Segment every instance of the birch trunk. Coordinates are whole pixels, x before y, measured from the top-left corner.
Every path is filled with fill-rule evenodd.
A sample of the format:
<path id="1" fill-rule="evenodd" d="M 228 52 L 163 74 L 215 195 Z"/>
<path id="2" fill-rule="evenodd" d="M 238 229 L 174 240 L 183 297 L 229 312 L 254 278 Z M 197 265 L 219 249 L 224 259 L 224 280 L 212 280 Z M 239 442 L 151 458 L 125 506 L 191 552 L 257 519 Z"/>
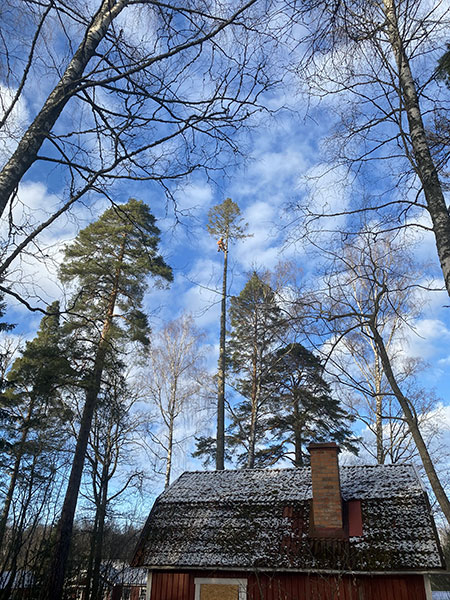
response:
<path id="1" fill-rule="evenodd" d="M 383 396 L 381 387 L 382 385 L 382 370 L 379 363 L 380 361 L 377 349 L 375 347 L 375 381 L 376 403 L 376 437 L 377 459 L 377 464 L 383 464 L 385 455 L 384 451 L 383 428 L 383 418 L 382 414 L 383 404 Z"/>
<path id="2" fill-rule="evenodd" d="M 165 490 L 170 484 L 171 468 L 172 464 L 173 442 L 174 418 L 174 411 L 172 407 L 169 414 L 168 431 L 168 438 L 167 451 L 166 462 L 165 485 Z"/>
<path id="3" fill-rule="evenodd" d="M 450 296 L 450 216 L 446 204 L 441 185 L 429 147 L 423 122 L 416 87 L 400 33 L 397 18 L 395 0 L 384 0 L 383 4 L 389 38 L 397 65 L 400 89 L 399 96 L 404 102 L 415 161 L 413 165 L 420 180 L 433 226 L 437 250 L 447 290 Z"/>
<path id="4" fill-rule="evenodd" d="M 372 320 L 369 324 L 373 337 L 378 348 L 385 375 L 394 394 L 402 410 L 412 437 L 418 451 L 433 492 L 446 519 L 450 524 L 450 502 L 440 481 L 429 453 L 418 426 L 417 420 L 411 409 L 408 399 L 403 395 L 397 382 L 391 366 L 390 360 L 385 347 L 383 339 Z"/>
<path id="5" fill-rule="evenodd" d="M 88 63 L 94 55 L 98 46 L 104 37 L 111 23 L 127 4 L 129 0 L 103 0 L 100 7 L 86 31 L 85 35 L 63 75 L 45 102 L 42 108 L 21 139 L 15 151 L 0 173 L 0 217 L 17 189 L 19 182 L 30 167 L 36 160 L 39 151 L 43 143 L 48 136 L 64 108 L 72 96 L 76 87 L 80 80 Z"/>

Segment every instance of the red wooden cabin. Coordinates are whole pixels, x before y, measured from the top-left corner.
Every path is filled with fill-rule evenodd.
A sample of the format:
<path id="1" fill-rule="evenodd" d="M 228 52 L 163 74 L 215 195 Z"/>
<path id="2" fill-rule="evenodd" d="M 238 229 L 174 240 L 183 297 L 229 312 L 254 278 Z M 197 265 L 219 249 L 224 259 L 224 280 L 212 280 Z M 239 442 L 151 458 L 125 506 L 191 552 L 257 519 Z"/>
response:
<path id="1" fill-rule="evenodd" d="M 157 499 L 141 535 L 132 565 L 148 568 L 147 600 L 431 600 L 429 574 L 445 567 L 427 496 L 413 466 L 405 465 L 350 466 L 338 468 L 338 446 L 331 444 L 311 444 L 311 468 L 203 472 L 185 473 Z"/>

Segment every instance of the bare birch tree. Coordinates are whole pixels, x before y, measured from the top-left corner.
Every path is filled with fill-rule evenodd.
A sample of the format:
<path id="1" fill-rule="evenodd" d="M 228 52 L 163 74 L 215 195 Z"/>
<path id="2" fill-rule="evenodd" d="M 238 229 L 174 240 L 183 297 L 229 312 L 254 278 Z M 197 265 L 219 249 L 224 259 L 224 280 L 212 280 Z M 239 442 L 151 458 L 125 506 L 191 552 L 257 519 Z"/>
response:
<path id="1" fill-rule="evenodd" d="M 407 395 L 408 381 L 412 374 L 398 337 L 400 326 L 412 326 L 418 301 L 417 286 L 421 284 L 413 270 L 407 253 L 399 242 L 395 253 L 393 243 L 379 243 L 384 236 L 371 231 L 336 253 L 331 253 L 334 265 L 326 279 L 323 294 L 319 296 L 320 315 L 331 339 L 332 354 L 330 360 L 333 367 L 339 367 L 340 354 L 339 346 L 346 348 L 346 352 L 355 351 L 355 346 L 346 345 L 345 338 L 357 336 L 372 348 L 378 370 L 377 379 L 381 385 L 381 378 L 385 378 L 388 386 L 383 388 L 369 385 L 367 374 L 354 374 L 349 370 L 344 371 L 344 382 L 374 398 L 376 405 L 376 433 L 382 437 L 383 418 L 389 416 L 384 414 L 383 401 L 388 395 L 396 400 L 417 450 L 434 494 L 446 519 L 450 521 L 450 503 L 436 469 L 423 435 L 421 424 L 420 407 L 413 402 L 414 398 Z M 381 437 L 379 452 L 383 452 L 383 441 Z M 339 356 L 336 361 L 333 357 L 333 351 Z M 360 356 L 355 356 L 355 361 L 359 360 Z"/>
<path id="2" fill-rule="evenodd" d="M 160 4 L 146 0 L 98 0 L 94 3 L 77 0 L 69 5 L 59 0 L 32 2 L 8 0 L 2 12 L 0 55 L 3 91 L 0 110 L 0 135 L 4 159 L 0 174 L 0 213 L 8 224 L 8 250 L 2 257 L 0 273 L 6 274 L 31 243 L 37 243 L 40 234 L 87 193 L 91 203 L 100 193 L 111 199 L 111 184 L 119 185 L 125 180 L 154 182 L 169 194 L 177 180 L 197 170 L 224 168 L 232 162 L 237 148 L 233 135 L 253 112 L 260 109 L 258 96 L 272 85 L 263 72 L 267 51 L 257 39 L 257 25 L 266 16 L 256 8 L 256 0 L 219 5 L 212 3 Z M 34 213 L 18 221 L 13 205 L 17 197 L 22 198 L 19 185 L 24 177 L 62 181 L 57 206 L 39 206 L 40 220 Z M 4 288 L 8 290 L 13 281 L 6 281 Z"/>
<path id="3" fill-rule="evenodd" d="M 327 109 L 337 117 L 337 126 L 330 161 L 349 169 L 354 179 L 366 169 L 368 179 L 376 177 L 374 184 L 381 197 L 377 204 L 364 205 L 360 196 L 341 212 L 339 205 L 335 212 L 349 216 L 365 209 L 383 219 L 389 228 L 415 224 L 432 230 L 446 287 L 450 294 L 450 219 L 437 167 L 442 169 L 446 166 L 434 159 L 426 126 L 432 129 L 433 110 L 446 104 L 433 80 L 436 58 L 441 52 L 450 21 L 448 5 L 443 2 L 430 3 L 423 0 L 377 0 L 371 3 L 348 0 L 329 1 L 307 2 L 299 8 L 298 18 L 309 33 L 303 38 L 297 70 L 308 83 L 309 92 L 327 102 Z M 305 210 L 310 218 L 332 215 L 329 206 L 310 211 L 306 205 Z M 418 220 L 424 210 L 430 216 L 431 225 Z M 387 188 L 381 189 L 381 171 L 387 178 Z M 352 228 L 348 220 L 345 227 Z"/>
<path id="4" fill-rule="evenodd" d="M 403 248 L 406 240 L 403 235 L 397 242 L 394 234 L 374 235 L 367 231 L 364 231 L 352 241 L 348 240 L 338 253 L 335 263 L 343 278 L 341 285 L 345 288 L 347 297 L 346 302 L 357 307 L 362 312 L 369 299 L 374 302 L 373 294 L 374 290 L 373 281 L 374 273 L 380 273 L 390 290 L 389 298 L 376 315 L 376 326 L 386 341 L 386 347 L 392 362 L 396 362 L 401 348 L 401 342 L 406 323 L 412 323 L 414 318 L 420 314 L 420 304 L 417 294 L 414 294 L 413 281 L 414 275 L 419 279 L 418 268 L 414 265 L 409 252 Z M 366 324 L 362 324 L 360 328 L 349 333 L 342 339 L 342 345 L 345 350 L 339 362 L 342 372 L 352 372 L 362 385 L 357 386 L 359 391 L 367 389 L 367 394 L 362 394 L 367 411 L 359 403 L 354 412 L 364 419 L 368 427 L 373 430 L 376 441 L 376 459 L 379 464 L 383 464 L 387 455 L 393 456 L 393 446 L 399 445 L 400 440 L 404 435 L 404 428 L 392 403 L 391 390 L 385 376 L 379 350 Z M 402 360 L 402 383 L 412 377 L 417 369 L 417 362 Z M 384 434 L 386 424 L 389 428 L 390 440 L 387 445 Z M 348 364 L 353 363 L 357 373 Z M 401 271 L 406 268 L 407 274 Z M 334 278 L 335 284 L 338 278 Z"/>
<path id="5" fill-rule="evenodd" d="M 149 353 L 149 364 L 150 370 L 146 385 L 148 398 L 156 408 L 156 420 L 162 420 L 162 427 L 152 432 L 153 451 L 164 461 L 164 486 L 169 487 L 172 469 L 175 444 L 183 440 L 177 440 L 176 427 L 183 413 L 194 414 L 201 406 L 200 398 L 210 391 L 210 378 L 204 368 L 204 350 L 201 345 L 205 336 L 195 327 L 192 316 L 185 315 L 164 326 L 160 332 L 154 335 Z"/>

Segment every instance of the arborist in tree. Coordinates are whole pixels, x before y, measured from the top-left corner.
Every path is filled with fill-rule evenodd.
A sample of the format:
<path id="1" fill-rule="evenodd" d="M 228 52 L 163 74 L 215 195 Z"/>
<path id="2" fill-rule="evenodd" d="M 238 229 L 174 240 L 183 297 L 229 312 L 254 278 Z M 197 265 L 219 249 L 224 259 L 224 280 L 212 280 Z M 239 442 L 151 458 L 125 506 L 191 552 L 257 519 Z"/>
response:
<path id="1" fill-rule="evenodd" d="M 217 245 L 218 249 L 217 250 L 218 252 L 222 251 L 224 252 L 226 251 L 226 247 L 225 243 L 223 239 L 223 237 L 222 237 L 218 240 Z"/>

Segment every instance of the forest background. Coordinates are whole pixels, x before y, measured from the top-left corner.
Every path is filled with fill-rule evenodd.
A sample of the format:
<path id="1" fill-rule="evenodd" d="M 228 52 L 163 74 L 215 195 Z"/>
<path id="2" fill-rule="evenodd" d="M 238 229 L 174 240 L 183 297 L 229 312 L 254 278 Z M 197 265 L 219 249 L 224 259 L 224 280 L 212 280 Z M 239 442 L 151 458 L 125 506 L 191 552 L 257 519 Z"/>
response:
<path id="1" fill-rule="evenodd" d="M 229 242 L 227 295 L 228 309 L 255 275 L 274 293 L 270 300 L 283 322 L 261 349 L 269 356 L 295 342 L 303 345 L 322 362 L 317 368 L 329 386 L 329 393 L 349 415 L 347 441 L 359 449 L 358 455 L 345 451 L 340 458 L 346 463 L 413 461 L 424 470 L 370 332 L 368 312 L 379 308 L 378 320 L 398 383 L 409 400 L 444 488 L 448 491 L 450 471 L 449 299 L 436 251 L 436 243 L 413 163 L 404 100 L 398 92 L 395 58 L 391 57 L 379 18 L 390 2 L 373 4 L 380 14 L 367 15 L 362 8 L 350 25 L 341 14 L 335 31 L 322 29 L 327 10 L 309 16 L 277 2 L 260 11 L 257 2 L 243 8 L 230 2 L 231 24 L 182 11 L 168 20 L 164 11 L 150 17 L 144 5 L 130 6 L 116 21 L 86 78 L 45 138 L 37 160 L 26 171 L 2 218 L 4 322 L 15 327 L 2 333 L 3 377 L 36 339 L 39 326 L 66 328 L 56 343 L 69 362 L 61 367 L 62 380 L 54 382 L 55 405 L 41 398 L 43 415 L 30 425 L 32 443 L 26 450 L 2 535 L 10 535 L 10 553 L 2 555 L 2 569 L 20 569 L 39 557 L 36 529 L 44 540 L 59 516 L 84 402 L 73 372 L 81 370 L 86 356 L 67 342 L 78 318 L 95 323 L 91 305 L 76 305 L 80 272 L 70 275 L 68 250 L 84 229 L 100 221 L 105 211 L 126 206 L 130 198 L 143 201 L 157 221 L 153 251 L 173 272 L 163 272 L 159 286 L 151 282 L 139 305 L 141 291 L 135 288 L 137 304 L 150 325 L 150 346 L 139 344 L 148 332 L 120 339 L 103 374 L 77 509 L 77 535 L 91 539 L 89 559 L 93 572 L 100 551 L 90 536 L 102 520 L 111 537 L 122 531 L 139 529 L 159 491 L 183 471 L 203 468 L 202 456 L 193 457 L 199 438 L 215 437 L 216 385 L 224 253 L 206 227 L 220 204 L 228 197 L 241 209 L 237 219 L 246 236 Z M 93 2 L 79 2 L 69 9 L 60 3 L 6 3 L 2 11 L 2 163 L 7 163 L 63 71 L 93 13 Z M 445 2 L 395 2 L 419 97 L 429 143 L 445 194 L 448 188 L 448 80 L 436 70 L 448 44 L 449 5 Z M 228 468 L 246 465 L 249 427 L 238 427 L 248 419 L 250 391 L 241 386 L 244 370 L 229 354 L 226 381 L 228 440 Z M 2 451 L 4 490 L 8 488 L 18 440 L 30 401 L 15 401 L 6 381 L 2 407 Z M 261 395 L 260 466 L 292 466 L 293 448 L 289 446 L 267 458 L 263 451 L 280 440 L 271 417 L 281 412 Z M 180 376 L 176 407 L 169 408 L 171 382 L 165 349 L 186 343 L 191 361 Z M 145 64 L 146 53 L 163 57 L 151 73 L 133 73 L 114 87 L 117 64 Z M 118 454 L 109 463 L 107 497 L 102 505 L 105 427 Z M 195 41 L 192 31 L 204 33 L 195 18 L 217 28 L 215 42 L 206 50 L 208 39 Z M 179 47 L 190 51 L 166 71 L 164 47 Z M 239 353 L 238 326 L 227 320 L 229 347 Z M 312 424 L 303 442 L 325 435 L 327 425 L 319 432 Z M 58 326 L 50 321 L 57 301 L 60 313 Z M 377 421 L 376 398 L 382 400 L 382 421 Z M 35 237 L 32 232 L 49 218 L 52 222 Z M 123 304 L 117 312 L 124 321 L 130 306 Z M 106 83 L 97 90 L 90 82 L 105 77 Z M 69 201 L 69 205 L 54 222 L 52 216 Z M 274 382 L 262 379 L 258 382 L 269 391 Z M 139 315 L 134 331 L 146 326 Z M 376 447 L 381 430 L 384 445 Z M 44 435 L 49 446 L 40 447 Z"/>

